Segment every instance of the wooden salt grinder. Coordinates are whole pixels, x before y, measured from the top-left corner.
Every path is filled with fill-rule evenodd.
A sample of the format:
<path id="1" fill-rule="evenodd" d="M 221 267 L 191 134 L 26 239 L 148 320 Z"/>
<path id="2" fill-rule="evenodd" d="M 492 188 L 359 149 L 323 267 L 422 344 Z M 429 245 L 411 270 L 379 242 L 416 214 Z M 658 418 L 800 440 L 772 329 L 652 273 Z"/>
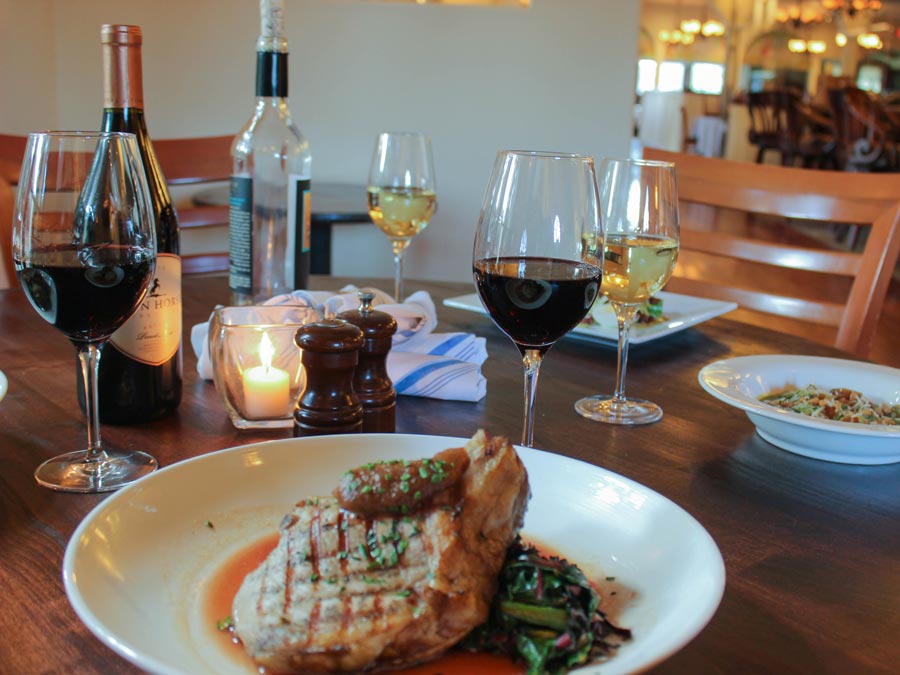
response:
<path id="1" fill-rule="evenodd" d="M 302 351 L 301 361 L 305 370 L 306 382 L 294 411 L 293 436 L 308 436 L 345 433 L 359 433 L 362 429 L 362 407 L 353 389 L 353 376 L 358 360 L 359 349 L 363 346 L 363 333 L 358 327 L 341 320 L 332 319 L 303 325 L 297 330 L 295 341 Z"/>
<path id="2" fill-rule="evenodd" d="M 395 432 L 396 391 L 387 373 L 386 360 L 392 345 L 392 338 L 397 330 L 397 322 L 390 314 L 372 308 L 371 304 L 375 296 L 371 291 L 358 291 L 360 303 L 359 309 L 342 312 L 338 317 L 356 326 L 362 331 L 364 339 L 353 381 L 354 389 L 363 407 L 363 432 Z"/>

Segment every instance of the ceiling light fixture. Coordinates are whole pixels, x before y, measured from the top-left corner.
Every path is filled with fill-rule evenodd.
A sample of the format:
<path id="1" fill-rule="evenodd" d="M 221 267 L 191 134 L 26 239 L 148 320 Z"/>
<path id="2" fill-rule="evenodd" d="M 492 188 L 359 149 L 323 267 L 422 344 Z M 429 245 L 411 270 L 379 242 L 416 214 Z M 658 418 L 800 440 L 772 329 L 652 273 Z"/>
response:
<path id="1" fill-rule="evenodd" d="M 857 36 L 857 43 L 866 49 L 879 50 L 883 48 L 883 43 L 880 37 L 874 33 L 862 33 Z"/>

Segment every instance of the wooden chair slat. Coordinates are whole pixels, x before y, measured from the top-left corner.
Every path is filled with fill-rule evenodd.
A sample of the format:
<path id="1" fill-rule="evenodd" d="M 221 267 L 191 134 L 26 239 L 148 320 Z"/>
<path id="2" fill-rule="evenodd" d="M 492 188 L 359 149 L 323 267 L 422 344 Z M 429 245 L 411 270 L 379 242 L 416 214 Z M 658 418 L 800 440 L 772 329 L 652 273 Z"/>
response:
<path id="1" fill-rule="evenodd" d="M 644 153 L 646 159 L 674 162 L 682 211 L 682 247 L 686 264 L 676 270 L 667 290 L 738 302 L 742 309 L 757 311 L 785 320 L 778 327 L 814 340 L 823 340 L 822 325 L 837 327 L 832 345 L 864 358 L 869 352 L 890 281 L 900 253 L 900 174 L 861 174 L 733 162 L 647 148 Z M 833 250 L 821 245 L 805 246 L 753 239 L 752 227 L 739 236 L 716 229 L 715 222 L 699 205 L 803 221 L 805 227 L 819 226 L 823 235 L 829 234 L 835 224 L 856 226 L 865 230 L 867 237 L 862 252 Z M 836 278 L 849 279 L 850 289 L 844 298 L 832 298 L 828 291 Z M 742 276 L 734 274 L 734 261 L 750 262 L 766 269 Z M 688 263 L 692 254 L 706 255 L 704 264 Z M 692 227 L 691 219 L 697 215 L 701 220 Z M 811 273 L 822 279 L 808 280 Z"/>

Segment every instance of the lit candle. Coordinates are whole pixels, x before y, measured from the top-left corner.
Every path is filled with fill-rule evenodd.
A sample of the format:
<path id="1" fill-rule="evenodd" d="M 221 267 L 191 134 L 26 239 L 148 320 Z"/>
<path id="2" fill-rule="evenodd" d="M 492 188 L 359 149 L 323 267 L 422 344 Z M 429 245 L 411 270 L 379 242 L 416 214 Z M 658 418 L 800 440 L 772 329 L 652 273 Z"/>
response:
<path id="1" fill-rule="evenodd" d="M 289 376 L 286 371 L 272 366 L 272 361 L 275 350 L 274 346 L 267 333 L 264 333 L 260 343 L 259 352 L 261 365 L 247 369 L 243 376 L 243 389 L 247 418 L 277 418 L 284 417 L 289 414 L 290 397 Z"/>

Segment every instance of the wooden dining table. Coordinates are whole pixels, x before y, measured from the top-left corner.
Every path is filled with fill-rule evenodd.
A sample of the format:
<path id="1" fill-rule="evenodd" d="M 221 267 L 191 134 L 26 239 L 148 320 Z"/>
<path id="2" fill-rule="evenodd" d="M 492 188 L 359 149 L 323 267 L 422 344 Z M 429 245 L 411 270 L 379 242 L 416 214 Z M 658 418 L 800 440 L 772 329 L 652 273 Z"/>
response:
<path id="1" fill-rule="evenodd" d="M 900 656 L 900 465 L 862 466 L 824 462 L 785 452 L 760 438 L 745 414 L 712 398 L 697 384 L 698 371 L 706 364 L 731 357 L 771 353 L 850 357 L 806 340 L 730 321 L 726 316 L 632 347 L 626 389 L 661 404 L 665 414 L 659 423 L 633 428 L 602 425 L 579 417 L 572 407 L 577 398 L 613 388 L 616 349 L 566 338 L 549 351 L 541 371 L 536 403 L 535 446 L 616 472 L 658 492 L 687 511 L 712 535 L 725 561 L 726 583 L 722 602 L 705 628 L 687 645 L 649 670 L 655 674 L 763 673 L 785 675 L 898 673 Z M 20 289 L 0 291 L 0 366 L 10 383 L 0 411 L 0 673 L 135 673 L 140 671 L 96 639 L 75 614 L 66 597 L 61 573 L 65 548 L 78 523 L 107 496 L 58 493 L 38 486 L 32 474 L 42 460 L 85 443 L 84 421 L 76 399 L 75 349 L 31 308 Z M 465 331 L 486 337 L 489 357 L 483 366 L 488 394 L 477 403 L 399 396 L 396 432 L 467 437 L 480 427 L 519 441 L 522 415 L 522 378 L 520 354 L 485 315 L 442 306 L 442 299 L 474 291 L 470 284 L 408 281 L 408 288 L 428 290 L 438 307 L 438 331 Z M 184 397 L 175 415 L 139 426 L 104 426 L 104 440 L 120 447 L 150 450 L 163 466 L 228 447 L 291 435 L 291 430 L 243 431 L 233 428 L 212 383 L 199 378 L 188 337 L 191 326 L 206 320 L 215 304 L 227 302 L 227 284 L 224 276 L 187 276 L 184 281 Z M 338 290 L 346 281 L 385 287 L 389 281 L 313 277 L 314 288 Z"/>

